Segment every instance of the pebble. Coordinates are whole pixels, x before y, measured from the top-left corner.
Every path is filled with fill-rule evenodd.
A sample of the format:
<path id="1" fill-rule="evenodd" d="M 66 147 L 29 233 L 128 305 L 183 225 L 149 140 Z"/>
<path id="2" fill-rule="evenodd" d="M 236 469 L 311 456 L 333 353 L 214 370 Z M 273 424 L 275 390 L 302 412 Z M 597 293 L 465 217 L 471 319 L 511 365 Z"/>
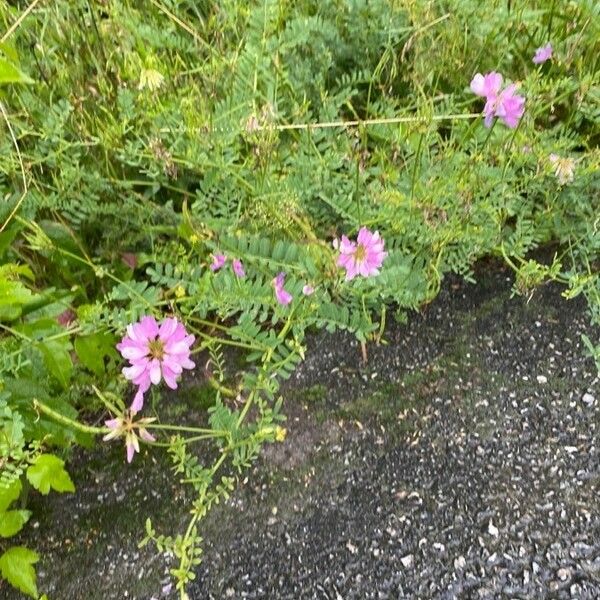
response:
<path id="1" fill-rule="evenodd" d="M 595 398 L 591 393 L 587 392 L 583 395 L 582 400 L 582 402 L 588 406 L 592 406 L 595 402 Z"/>
<path id="2" fill-rule="evenodd" d="M 412 567 L 414 560 L 412 553 L 401 558 L 400 560 L 402 564 L 405 568 L 409 568 Z"/>

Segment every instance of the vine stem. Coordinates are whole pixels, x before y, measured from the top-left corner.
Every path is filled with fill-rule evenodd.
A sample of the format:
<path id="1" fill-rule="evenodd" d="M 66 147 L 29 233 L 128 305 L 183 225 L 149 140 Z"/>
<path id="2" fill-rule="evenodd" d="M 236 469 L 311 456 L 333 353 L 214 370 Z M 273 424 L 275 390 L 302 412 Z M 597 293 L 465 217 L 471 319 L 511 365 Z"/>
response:
<path id="1" fill-rule="evenodd" d="M 256 130 L 274 130 L 278 131 L 291 130 L 307 130 L 328 128 L 366 126 L 379 125 L 389 125 L 405 123 L 426 123 L 434 121 L 455 120 L 466 120 L 480 117 L 482 113 L 459 113 L 461 114 L 439 115 L 435 115 L 427 117 L 414 116 L 366 119 L 364 120 L 359 119 L 353 120 L 324 122 L 301 124 L 285 124 L 270 126 L 259 126 Z"/>
<path id="2" fill-rule="evenodd" d="M 111 431 L 108 427 L 97 427 L 85 425 L 66 416 L 54 410 L 39 400 L 34 398 L 33 401 L 33 407 L 36 412 L 41 412 L 52 418 L 56 421 L 77 430 L 85 433 L 98 434 L 105 434 Z"/>

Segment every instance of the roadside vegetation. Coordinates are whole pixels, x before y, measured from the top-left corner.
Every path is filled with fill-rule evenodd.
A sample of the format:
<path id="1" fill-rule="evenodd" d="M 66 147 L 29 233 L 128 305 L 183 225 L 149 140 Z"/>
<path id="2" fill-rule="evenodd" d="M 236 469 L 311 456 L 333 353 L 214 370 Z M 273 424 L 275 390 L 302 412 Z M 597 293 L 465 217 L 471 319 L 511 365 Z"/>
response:
<path id="1" fill-rule="evenodd" d="M 304 358 L 306 333 L 318 328 L 350 330 L 360 339 L 365 360 L 371 343 L 381 343 L 386 319 L 405 319 L 436 296 L 448 272 L 474 281 L 473 264 L 484 259 L 503 260 L 515 272 L 514 292 L 535 300 L 536 289 L 551 280 L 563 284 L 565 297 L 586 296 L 590 321 L 600 324 L 600 8 L 594 1 L 562 2 L 355 0 L 218 2 L 183 0 L 37 0 L 5 2 L 0 8 L 0 145 L 0 575 L 31 598 L 42 597 L 35 578 L 36 549 L 19 545 L 17 536 L 30 518 L 27 495 L 76 492 L 68 472 L 71 448 L 102 443 L 122 443 L 124 460 L 136 460 L 136 452 L 168 452 L 175 479 L 195 490 L 187 530 L 159 533 L 149 520 L 139 539 L 177 557 L 172 577 L 182 599 L 202 556 L 202 517 L 232 491 L 265 442 L 283 442 L 287 429 L 278 385 Z M 215 393 L 202 422 L 162 422 L 165 390 L 177 390 L 189 372 L 201 372 Z M 584 338 L 585 349 L 600 371 L 600 340 Z M 227 368 L 223 350 L 233 346 L 246 367 Z"/>

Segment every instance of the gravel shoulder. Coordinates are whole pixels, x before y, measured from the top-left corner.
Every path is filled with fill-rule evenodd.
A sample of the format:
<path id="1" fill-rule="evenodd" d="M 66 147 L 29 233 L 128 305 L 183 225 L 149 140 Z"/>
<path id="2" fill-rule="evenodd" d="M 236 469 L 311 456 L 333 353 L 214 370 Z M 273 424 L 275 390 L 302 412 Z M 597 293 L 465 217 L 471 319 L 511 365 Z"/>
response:
<path id="1" fill-rule="evenodd" d="M 399 598 L 600 598 L 600 516 L 598 510 L 599 475 L 597 436 L 600 385 L 592 362 L 585 359 L 580 336 L 587 328 L 583 304 L 563 301 L 557 288 L 544 287 L 528 302 L 511 296 L 508 275 L 499 271 L 475 287 L 452 282 L 422 315 L 412 315 L 407 326 L 391 326 L 384 337 L 388 344 L 370 348 L 368 365 L 361 369 L 359 349 L 349 336 L 318 336 L 290 386 L 285 407 L 291 416 L 290 437 L 284 447 L 270 446 L 265 458 L 272 470 L 270 477 L 257 474 L 207 526 L 206 558 L 191 598 L 322 598 L 326 599 Z"/>

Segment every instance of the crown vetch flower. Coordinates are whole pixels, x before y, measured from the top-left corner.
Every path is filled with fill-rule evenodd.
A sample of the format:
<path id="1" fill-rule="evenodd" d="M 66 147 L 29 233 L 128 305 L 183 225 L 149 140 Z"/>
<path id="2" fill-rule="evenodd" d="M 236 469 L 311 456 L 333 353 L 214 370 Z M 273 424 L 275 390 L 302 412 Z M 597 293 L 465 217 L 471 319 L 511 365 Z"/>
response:
<path id="1" fill-rule="evenodd" d="M 314 293 L 315 289 L 312 285 L 308 284 L 305 284 L 302 289 L 302 291 L 303 295 L 308 296 L 312 295 Z"/>
<path id="2" fill-rule="evenodd" d="M 549 43 L 544 46 L 537 49 L 533 58 L 532 61 L 535 64 L 541 64 L 552 58 L 553 50 L 551 43 Z"/>
<path id="3" fill-rule="evenodd" d="M 476 74 L 470 84 L 471 89 L 475 94 L 486 98 L 486 103 L 483 110 L 485 127 L 491 127 L 494 117 L 499 117 L 509 128 L 515 128 L 524 113 L 525 98 L 515 93 L 516 89 L 516 84 L 511 84 L 501 90 L 503 78 L 498 72 L 491 72 L 485 75 Z"/>
<path id="4" fill-rule="evenodd" d="M 242 263 L 241 260 L 237 259 L 233 259 L 232 264 L 232 268 L 235 274 L 238 278 L 241 278 L 245 277 L 245 271 Z"/>
<path id="5" fill-rule="evenodd" d="M 494 71 L 493 71 L 485 75 L 478 73 L 472 79 L 470 86 L 471 89 L 476 95 L 487 98 L 498 95 L 502 85 L 503 79 L 502 75 Z"/>
<path id="6" fill-rule="evenodd" d="M 190 359 L 190 348 L 195 339 L 193 335 L 188 335 L 184 326 L 175 318 L 165 318 L 159 325 L 153 317 L 145 316 L 137 323 L 127 326 L 127 334 L 117 346 L 122 356 L 130 362 L 130 366 L 123 369 L 124 376 L 139 387 L 131 407 L 134 412 L 141 410 L 143 403 L 143 394 L 150 388 L 151 384 L 157 385 L 163 379 L 170 389 L 177 389 L 177 377 L 182 373 L 183 369 L 191 369 L 196 366 Z"/>
<path id="7" fill-rule="evenodd" d="M 348 282 L 358 275 L 367 276 L 379 275 L 379 269 L 388 253 L 384 251 L 384 240 L 380 238 L 379 231 L 373 233 L 365 227 L 361 227 L 358 234 L 356 242 L 351 241 L 344 235 L 338 243 L 333 246 L 340 250 L 337 265 L 346 269 L 346 274 L 345 278 Z"/>
<path id="8" fill-rule="evenodd" d="M 288 305 L 293 299 L 292 295 L 284 289 L 285 276 L 285 272 L 281 272 L 272 280 L 272 284 L 274 288 L 277 302 L 282 305 Z"/>
<path id="9" fill-rule="evenodd" d="M 509 127 L 515 129 L 524 112 L 525 98 L 515 93 L 516 89 L 516 84 L 511 84 L 502 91 L 498 97 L 496 105 L 495 114 Z"/>
<path id="10" fill-rule="evenodd" d="M 210 266 L 211 271 L 216 271 L 223 267 L 227 259 L 226 255 L 220 254 L 216 254 L 214 255 L 213 256 L 213 261 Z"/>
<path id="11" fill-rule="evenodd" d="M 105 421 L 105 424 L 111 431 L 103 437 L 104 442 L 121 437 L 125 438 L 127 461 L 130 464 L 135 453 L 140 451 L 139 441 L 138 437 L 147 442 L 152 442 L 156 439 L 147 430 L 145 426 L 157 419 L 153 418 L 142 418 L 134 422 L 133 418 L 137 412 L 133 410 L 127 410 L 123 416 L 110 419 Z"/>

